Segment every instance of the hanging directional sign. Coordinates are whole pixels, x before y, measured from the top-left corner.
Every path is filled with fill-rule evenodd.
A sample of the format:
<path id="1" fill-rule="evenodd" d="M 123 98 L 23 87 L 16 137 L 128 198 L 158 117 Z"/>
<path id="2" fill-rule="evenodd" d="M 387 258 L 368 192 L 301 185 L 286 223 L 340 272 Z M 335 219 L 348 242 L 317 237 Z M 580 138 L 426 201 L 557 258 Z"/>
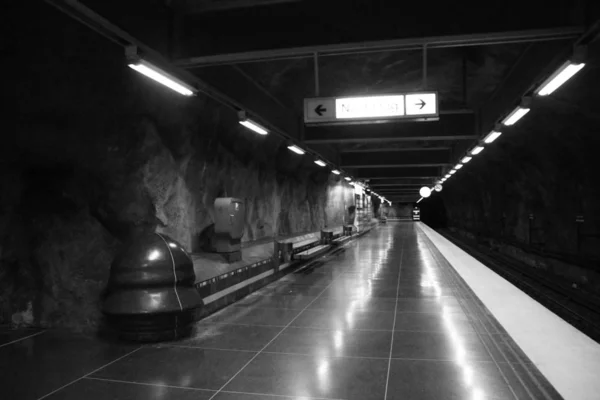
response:
<path id="1" fill-rule="evenodd" d="M 313 122 L 336 121 L 336 109 L 335 98 L 313 98 L 311 99 L 305 99 L 305 121 L 308 122 L 308 118 L 312 123 Z"/>
<path id="2" fill-rule="evenodd" d="M 310 124 L 327 123 L 347 123 L 355 121 L 360 121 L 398 119 L 418 119 L 439 117 L 437 92 L 423 92 L 421 93 L 411 93 L 376 96 L 331 98 L 309 98 L 304 100 L 304 122 Z"/>

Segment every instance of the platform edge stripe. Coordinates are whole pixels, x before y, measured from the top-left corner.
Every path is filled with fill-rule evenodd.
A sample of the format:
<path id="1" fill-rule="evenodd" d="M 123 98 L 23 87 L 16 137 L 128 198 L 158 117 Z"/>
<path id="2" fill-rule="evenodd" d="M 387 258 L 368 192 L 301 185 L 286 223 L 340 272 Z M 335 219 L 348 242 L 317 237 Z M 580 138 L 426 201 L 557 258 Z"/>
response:
<path id="1" fill-rule="evenodd" d="M 525 354 L 536 366 L 541 373 L 565 400 L 597 400 L 600 392 L 600 381 L 594 371 L 600 370 L 600 345 L 563 320 L 501 276 L 490 269 L 425 224 L 421 222 L 420 227 L 444 257 L 503 327 Z M 531 333 L 544 331 L 544 340 Z"/>

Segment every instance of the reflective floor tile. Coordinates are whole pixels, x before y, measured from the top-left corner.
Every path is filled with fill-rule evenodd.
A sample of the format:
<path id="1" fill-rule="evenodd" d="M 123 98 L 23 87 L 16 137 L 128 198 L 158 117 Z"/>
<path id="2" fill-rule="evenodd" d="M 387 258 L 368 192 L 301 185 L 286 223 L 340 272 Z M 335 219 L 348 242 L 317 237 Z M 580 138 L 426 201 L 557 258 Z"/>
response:
<path id="1" fill-rule="evenodd" d="M 383 357 L 387 359 L 389 356 L 392 332 L 388 331 L 330 330 L 326 330 L 306 328 L 295 328 L 289 327 L 263 351 L 270 352 L 310 354 L 317 356 L 328 356 Z"/>
<path id="2" fill-rule="evenodd" d="M 357 301 L 336 297 L 319 297 L 312 303 L 308 307 L 309 310 L 317 310 L 321 309 L 332 310 L 345 310 L 354 309 L 369 312 L 393 312 L 395 309 L 395 299 L 381 298 L 368 298 L 356 300 Z"/>
<path id="3" fill-rule="evenodd" d="M 387 372 L 388 360 L 381 359 L 321 358 L 312 356 L 262 353 L 237 375 L 223 390 L 228 391 L 234 391 L 254 393 L 274 394 L 290 396 L 322 397 L 352 400 L 379 400 L 383 398 Z"/>
<path id="4" fill-rule="evenodd" d="M 280 282 L 291 282 L 299 284 L 311 284 L 315 286 L 326 286 L 330 284 L 338 278 L 332 275 L 313 273 L 306 273 L 300 272 L 298 273 L 292 273 L 287 275 L 280 279 Z"/>
<path id="5" fill-rule="evenodd" d="M 415 331 L 438 332 L 444 332 L 450 335 L 454 335 L 466 333 L 480 332 L 485 333 L 484 329 L 476 329 L 466 314 L 454 313 L 397 313 L 395 330 L 402 331 Z"/>
<path id="6" fill-rule="evenodd" d="M 224 350 L 210 350 L 197 348 L 169 347 L 146 347 L 119 361 L 95 373 L 92 377 L 111 379 L 133 382 L 156 384 L 205 389 L 218 389 L 245 365 L 256 353 Z"/>
<path id="7" fill-rule="evenodd" d="M 324 291 L 322 295 L 324 297 L 333 297 L 347 299 L 378 298 L 387 298 L 396 299 L 396 287 L 383 287 L 378 288 L 364 283 L 355 287 L 337 286 L 331 287 Z"/>
<path id="8" fill-rule="evenodd" d="M 464 360 L 491 361 L 493 360 L 484 343 L 476 333 L 465 333 L 453 336 L 448 332 L 439 333 L 437 332 L 409 332 L 395 332 L 392 354 L 394 358 L 433 360 Z"/>
<path id="9" fill-rule="evenodd" d="M 78 381 L 46 398 L 49 400 L 162 400 L 166 399 L 173 400 L 208 400 L 216 391 L 209 391 L 160 386 L 91 379 L 86 378 Z"/>
<path id="10" fill-rule="evenodd" d="M 215 396 L 213 400 L 308 400 L 308 398 L 304 396 L 281 396 L 277 395 L 257 394 L 252 394 L 236 392 L 228 392 L 222 391 Z"/>
<path id="11" fill-rule="evenodd" d="M 43 333 L 0 348 L 0 395 L 2 399 L 34 400 L 75 380 L 121 357 L 138 348 L 140 346 L 125 344 L 112 344 L 101 342 L 96 339 L 63 332 L 47 331 Z"/>
<path id="12" fill-rule="evenodd" d="M 460 364 L 452 361 L 431 361 L 393 360 L 391 362 L 387 400 L 407 400 L 456 399 L 480 400 L 488 399 L 515 400 L 510 388 L 506 383 L 494 362 L 485 362 L 465 361 Z"/>
<path id="13" fill-rule="evenodd" d="M 267 295 L 262 295 L 252 294 L 231 305 L 230 307 L 243 307 L 266 308 L 283 308 L 296 309 L 300 310 L 303 309 L 316 299 L 314 296 L 305 296 Z"/>
<path id="14" fill-rule="evenodd" d="M 360 329 L 383 330 L 392 330 L 393 324 L 393 312 L 382 312 L 372 313 L 367 311 L 353 310 L 306 310 L 290 325 L 298 327 L 308 327 L 326 329 Z"/>
<path id="15" fill-rule="evenodd" d="M 464 313 L 461 303 L 458 299 L 452 296 L 443 296 L 435 299 L 429 298 L 399 298 L 397 301 L 397 312 L 430 313 Z"/>
<path id="16" fill-rule="evenodd" d="M 293 295 L 310 296 L 318 296 L 324 289 L 323 285 L 319 285 L 314 283 L 304 284 L 297 282 L 281 282 L 277 281 L 261 289 L 261 295 L 267 293 L 271 295 L 285 295 L 289 296 Z"/>
<path id="17" fill-rule="evenodd" d="M 245 324 L 271 326 L 285 326 L 299 314 L 300 310 L 295 309 L 277 308 L 262 308 L 260 309 L 252 307 L 228 307 L 202 320 L 206 323 L 219 322 L 233 324 Z"/>
<path id="18" fill-rule="evenodd" d="M 445 297 L 451 297 L 455 296 L 456 292 L 453 288 L 445 287 L 438 285 L 434 282 L 426 282 L 428 283 L 411 286 L 401 286 L 398 292 L 398 298 L 436 298 L 444 296 Z"/>
<path id="19" fill-rule="evenodd" d="M 168 344 L 175 346 L 194 346 L 198 347 L 211 348 L 235 350 L 252 350 L 257 351 L 261 349 L 280 332 L 282 328 L 277 327 L 242 325 L 213 324 L 202 322 L 195 325 L 193 335 L 189 338 Z"/>

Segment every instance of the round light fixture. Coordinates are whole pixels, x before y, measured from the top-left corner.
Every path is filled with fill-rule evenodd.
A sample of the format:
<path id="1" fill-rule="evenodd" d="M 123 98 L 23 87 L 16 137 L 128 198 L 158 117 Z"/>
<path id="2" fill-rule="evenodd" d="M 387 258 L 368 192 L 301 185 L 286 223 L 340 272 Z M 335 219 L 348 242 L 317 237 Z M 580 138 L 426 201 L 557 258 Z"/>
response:
<path id="1" fill-rule="evenodd" d="M 444 187 L 440 184 L 436 184 L 434 188 L 436 192 L 441 192 L 443 188 Z"/>
<path id="2" fill-rule="evenodd" d="M 419 191 L 420 196 L 424 198 L 426 198 L 430 196 L 431 194 L 431 190 L 429 187 L 423 186 Z"/>

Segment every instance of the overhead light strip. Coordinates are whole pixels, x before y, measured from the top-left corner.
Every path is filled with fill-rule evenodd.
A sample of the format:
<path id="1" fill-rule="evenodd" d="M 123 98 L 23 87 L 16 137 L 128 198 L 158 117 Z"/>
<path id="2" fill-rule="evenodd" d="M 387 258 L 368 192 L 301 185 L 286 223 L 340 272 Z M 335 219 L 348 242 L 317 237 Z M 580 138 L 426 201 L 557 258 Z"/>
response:
<path id="1" fill-rule="evenodd" d="M 484 149 L 484 147 L 482 146 L 475 146 L 470 152 L 471 155 L 477 155 L 483 151 Z"/>
<path id="2" fill-rule="evenodd" d="M 509 126 L 513 125 L 526 115 L 530 110 L 530 108 L 526 108 L 519 106 L 512 111 L 502 122 L 505 126 Z"/>
<path id="3" fill-rule="evenodd" d="M 546 96 L 551 94 L 566 82 L 580 71 L 585 65 L 585 63 L 573 63 L 572 61 L 568 61 L 562 65 L 559 69 L 543 82 L 541 86 L 537 89 L 535 93 L 540 96 Z"/>
<path id="4" fill-rule="evenodd" d="M 128 66 L 132 69 L 169 88 L 185 96 L 193 96 L 197 91 L 194 87 L 176 78 L 149 62 L 140 58 L 138 60 L 128 62 Z"/>
<path id="5" fill-rule="evenodd" d="M 501 136 L 502 132 L 493 130 L 495 131 L 492 131 L 483 139 L 484 143 L 489 144 L 493 142 L 500 136 Z"/>
<path id="6" fill-rule="evenodd" d="M 288 149 L 297 154 L 301 155 L 305 154 L 305 151 L 301 148 L 295 145 L 291 145 L 287 147 Z"/>
<path id="7" fill-rule="evenodd" d="M 240 124 L 253 131 L 261 135 L 267 135 L 269 132 L 264 128 L 260 125 L 252 121 L 247 119 L 248 120 L 243 120 L 239 121 Z"/>

